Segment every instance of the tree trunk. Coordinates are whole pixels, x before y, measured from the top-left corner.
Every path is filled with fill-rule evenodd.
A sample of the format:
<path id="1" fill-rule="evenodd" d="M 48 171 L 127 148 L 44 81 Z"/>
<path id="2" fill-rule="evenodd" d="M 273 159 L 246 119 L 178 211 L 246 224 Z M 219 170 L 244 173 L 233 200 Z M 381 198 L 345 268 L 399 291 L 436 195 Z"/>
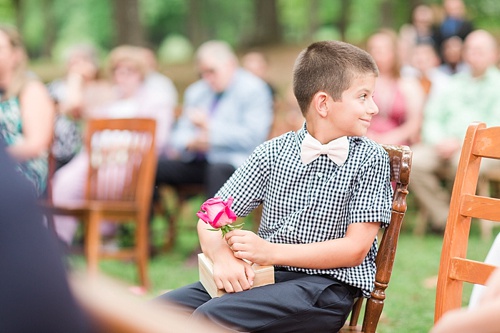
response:
<path id="1" fill-rule="evenodd" d="M 115 45 L 120 45 L 125 44 L 141 46 L 147 45 L 146 44 L 143 27 L 140 20 L 139 9 L 139 0 L 113 0 L 114 17 L 116 30 L 115 41 Z"/>
<path id="2" fill-rule="evenodd" d="M 197 46 L 207 39 L 207 33 L 204 27 L 202 14 L 202 10 L 204 3 L 199 0 L 189 0 L 188 28 L 187 31 L 190 39 L 193 45 Z"/>
<path id="3" fill-rule="evenodd" d="M 42 5 L 43 19 L 45 23 L 44 26 L 45 30 L 44 32 L 45 38 L 43 39 L 43 43 L 41 52 L 41 56 L 47 58 L 51 58 L 51 52 L 56 40 L 56 30 L 54 13 L 53 9 L 53 5 L 54 1 L 52 0 L 43 0 Z"/>
<path id="4" fill-rule="evenodd" d="M 349 22 L 350 12 L 350 8 L 351 0 L 341 0 L 341 14 L 338 23 L 338 27 L 342 42 L 346 40 L 346 32 Z"/>
<path id="5" fill-rule="evenodd" d="M 23 1 L 21 0 L 11 0 L 15 11 L 16 25 L 16 26 L 19 31 L 23 31 L 22 30 L 24 23 L 24 16 L 22 12 L 23 6 Z"/>
<path id="6" fill-rule="evenodd" d="M 394 20 L 393 19 L 393 7 L 392 0 L 383 0 L 380 8 L 381 14 L 380 18 L 381 18 L 380 26 L 384 28 L 389 28 L 393 27 Z"/>
<path id="7" fill-rule="evenodd" d="M 277 0 L 254 0 L 254 9 L 255 15 L 254 32 L 249 41 L 248 46 L 266 45 L 270 44 L 279 43 L 282 41 L 282 30 L 278 20 L 277 5 Z"/>
<path id="8" fill-rule="evenodd" d="M 318 0 L 311 0 L 309 3 L 309 26 L 307 36 L 309 40 L 312 40 L 313 38 L 314 33 L 317 31 L 320 26 L 318 19 L 318 10 L 319 4 Z"/>

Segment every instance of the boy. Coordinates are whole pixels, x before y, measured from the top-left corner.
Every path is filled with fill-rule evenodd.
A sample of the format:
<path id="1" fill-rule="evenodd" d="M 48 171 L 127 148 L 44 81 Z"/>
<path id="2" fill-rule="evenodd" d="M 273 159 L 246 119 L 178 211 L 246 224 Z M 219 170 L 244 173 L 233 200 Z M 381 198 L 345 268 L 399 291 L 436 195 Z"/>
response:
<path id="1" fill-rule="evenodd" d="M 364 137 L 372 117 L 378 113 L 373 96 L 378 69 L 370 55 L 357 47 L 339 41 L 325 41 L 312 44 L 299 55 L 294 68 L 294 92 L 306 121 L 301 130 L 284 134 L 259 146 L 244 164 L 237 170 L 216 195 L 224 199 L 234 197 L 232 208 L 238 216 L 245 216 L 263 202 L 263 213 L 258 235 L 246 230 L 233 230 L 222 239 L 220 233 L 207 230 L 207 224 L 200 220 L 198 230 L 202 251 L 214 262 L 214 276 L 218 287 L 226 290 L 230 294 L 211 299 L 199 282 L 165 294 L 161 298 L 194 309 L 193 316 L 206 317 L 224 327 L 240 331 L 262 332 L 336 332 L 342 327 L 351 309 L 354 299 L 361 296 L 368 297 L 373 287 L 375 269 L 376 235 L 380 227 L 389 224 L 392 195 L 388 157 L 383 147 Z M 250 289 L 255 273 L 242 258 L 263 265 L 275 265 L 275 284 Z M 329 151 L 321 146 L 331 141 Z M 325 155 L 330 151 L 339 153 L 335 156 Z"/>

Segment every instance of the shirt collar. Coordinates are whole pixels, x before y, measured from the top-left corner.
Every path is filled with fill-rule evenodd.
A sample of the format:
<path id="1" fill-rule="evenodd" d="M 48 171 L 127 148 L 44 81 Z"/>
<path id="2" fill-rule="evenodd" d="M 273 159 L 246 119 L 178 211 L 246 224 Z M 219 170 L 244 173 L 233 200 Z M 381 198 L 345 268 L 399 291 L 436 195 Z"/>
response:
<path id="1" fill-rule="evenodd" d="M 308 132 L 306 126 L 306 122 L 304 122 L 304 123 L 300 129 L 296 131 L 296 135 L 298 140 L 299 147 L 301 145 L 305 137 Z"/>

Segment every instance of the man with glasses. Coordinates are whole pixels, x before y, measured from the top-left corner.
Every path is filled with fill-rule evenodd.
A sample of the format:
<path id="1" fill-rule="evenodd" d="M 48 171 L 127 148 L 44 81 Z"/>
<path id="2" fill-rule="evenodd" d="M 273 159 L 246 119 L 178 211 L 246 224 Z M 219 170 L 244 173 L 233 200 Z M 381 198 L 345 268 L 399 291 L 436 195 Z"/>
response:
<path id="1" fill-rule="evenodd" d="M 271 94 L 264 81 L 239 67 L 236 56 L 228 44 L 221 41 L 208 41 L 200 46 L 196 54 L 196 65 L 201 78 L 187 88 L 183 100 L 183 111 L 174 129 L 170 142 L 170 157 L 159 159 L 156 184 L 180 185 L 185 184 L 204 184 L 207 197 L 212 197 L 231 175 L 237 167 L 241 165 L 256 147 L 267 139 L 273 119 L 273 103 Z"/>

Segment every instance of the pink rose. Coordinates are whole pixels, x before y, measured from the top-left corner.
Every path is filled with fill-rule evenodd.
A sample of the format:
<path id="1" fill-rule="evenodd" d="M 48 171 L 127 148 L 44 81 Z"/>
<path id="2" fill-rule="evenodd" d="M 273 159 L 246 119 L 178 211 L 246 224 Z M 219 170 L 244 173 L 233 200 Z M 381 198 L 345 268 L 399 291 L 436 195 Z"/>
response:
<path id="1" fill-rule="evenodd" d="M 216 230 L 222 230 L 223 235 L 228 232 L 236 228 L 241 227 L 241 224 L 236 226 L 232 226 L 231 224 L 236 221 L 237 217 L 235 213 L 230 209 L 230 207 L 234 199 L 230 196 L 226 202 L 219 197 L 215 197 L 207 200 L 201 205 L 201 209 L 197 214 L 198 217 L 211 226 Z"/>

